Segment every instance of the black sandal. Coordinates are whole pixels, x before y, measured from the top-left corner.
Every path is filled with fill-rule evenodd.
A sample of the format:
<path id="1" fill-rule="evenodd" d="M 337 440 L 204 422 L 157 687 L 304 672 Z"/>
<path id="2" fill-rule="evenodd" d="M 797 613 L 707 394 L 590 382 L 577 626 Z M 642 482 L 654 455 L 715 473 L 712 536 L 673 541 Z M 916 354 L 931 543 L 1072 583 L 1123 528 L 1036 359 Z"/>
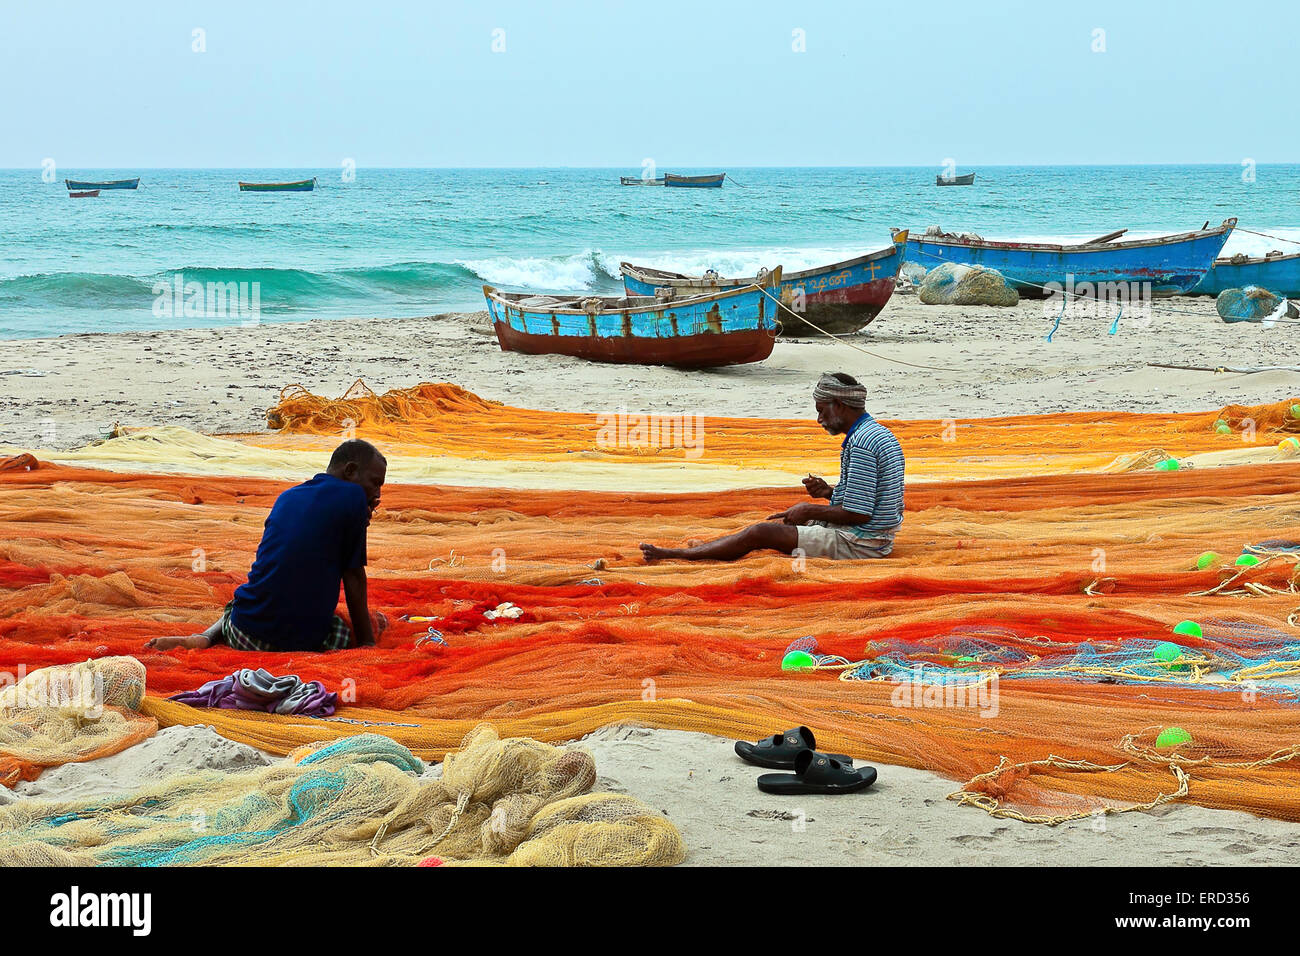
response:
<path id="1" fill-rule="evenodd" d="M 754 743 L 743 741 L 737 741 L 734 746 L 736 754 L 746 761 L 761 767 L 772 769 L 790 770 L 795 768 L 795 759 L 802 750 L 816 750 L 816 744 L 814 734 L 808 727 L 802 726 Z M 829 755 L 852 767 L 852 759 L 845 755 Z"/>
<path id="2" fill-rule="evenodd" d="M 852 793 L 870 787 L 878 777 L 875 767 L 866 766 L 855 769 L 850 761 L 846 762 L 832 755 L 827 755 L 811 750 L 804 750 L 795 759 L 794 774 L 762 774 L 757 779 L 758 788 L 764 792 L 779 795 Z"/>

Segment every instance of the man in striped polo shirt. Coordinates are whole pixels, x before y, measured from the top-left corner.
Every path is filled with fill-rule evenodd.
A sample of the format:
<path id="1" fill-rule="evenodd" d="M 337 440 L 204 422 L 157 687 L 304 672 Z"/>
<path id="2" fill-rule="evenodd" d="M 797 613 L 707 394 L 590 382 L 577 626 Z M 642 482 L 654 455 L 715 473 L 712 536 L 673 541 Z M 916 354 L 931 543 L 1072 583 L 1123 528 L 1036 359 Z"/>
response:
<path id="1" fill-rule="evenodd" d="M 684 548 L 663 548 L 644 543 L 640 547 L 646 560 L 734 560 L 761 549 L 836 559 L 881 558 L 891 553 L 894 535 L 902 521 L 904 488 L 904 456 L 897 438 L 865 411 L 866 388 L 845 373 L 823 373 L 813 392 L 818 422 L 829 434 L 843 434 L 840 477 L 833 489 L 824 479 L 810 475 L 802 481 L 810 496 L 830 500 L 828 505 L 804 502 L 726 537 Z"/>

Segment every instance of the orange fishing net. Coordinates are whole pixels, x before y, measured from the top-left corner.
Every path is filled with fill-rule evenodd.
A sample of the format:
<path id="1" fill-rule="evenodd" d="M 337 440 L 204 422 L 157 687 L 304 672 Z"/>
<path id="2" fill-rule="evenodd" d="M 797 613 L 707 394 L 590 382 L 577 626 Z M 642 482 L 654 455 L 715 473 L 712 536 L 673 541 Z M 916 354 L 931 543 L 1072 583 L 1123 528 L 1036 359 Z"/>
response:
<path id="1" fill-rule="evenodd" d="M 450 383 L 423 384 L 378 395 L 359 380 L 342 396 L 332 400 L 292 385 L 266 415 L 277 436 L 245 436 L 244 441 L 264 447 L 329 449 L 344 434 L 370 439 L 395 452 L 509 460 L 573 461 L 575 455 L 626 461 L 629 456 L 679 461 L 690 467 L 733 465 L 779 469 L 802 475 L 810 468 L 838 469 L 838 445 L 812 420 L 725 418 L 620 405 L 595 413 L 555 413 L 516 408 L 485 400 Z M 1165 458 L 1275 446 L 1280 434 L 1300 433 L 1300 398 L 1261 406 L 1229 406 L 1219 411 L 1177 414 L 1094 412 L 973 419 L 883 421 L 898 437 L 908 457 L 908 476 L 948 478 L 1096 470 L 1123 471 L 1147 468 Z"/>
<path id="2" fill-rule="evenodd" d="M 799 488 L 677 494 L 390 486 L 370 531 L 371 604 L 395 622 L 378 648 L 325 654 L 258 655 L 227 650 L 144 652 L 150 636 L 191 632 L 210 623 L 248 572 L 267 510 L 286 483 L 262 479 L 116 473 L 52 465 L 0 472 L 0 668 L 11 670 L 130 654 L 147 664 L 149 693 L 141 712 L 163 724 L 201 723 L 275 753 L 365 729 L 391 736 L 424 758 L 437 759 L 484 719 L 507 735 L 566 741 L 608 723 L 629 722 L 752 738 L 799 723 L 811 724 L 825 747 L 873 760 L 932 769 L 966 784 L 961 799 L 989 810 L 1047 820 L 1176 799 L 1300 820 L 1300 710 L 1296 708 L 1295 542 L 1300 541 L 1300 464 L 1280 463 L 1163 473 L 1073 474 L 909 485 L 905 523 L 890 559 L 842 563 L 761 555 L 730 565 L 643 564 L 635 546 L 642 540 L 670 543 L 734 530 L 803 498 Z M 909 453 L 963 454 L 1052 449 L 1107 458 L 1146 447 L 1242 442 L 1213 433 L 1218 412 L 1197 416 L 1047 416 L 960 424 L 982 438 L 943 442 L 940 423 L 900 423 L 897 429 Z M 366 399 L 348 410 L 362 435 L 390 434 L 435 453 L 504 447 L 484 439 L 485 429 L 515 435 L 528 453 L 559 454 L 591 431 L 593 418 L 507 409 L 451 392 L 435 418 Z M 332 721 L 192 708 L 161 699 L 246 665 L 323 681 L 346 704 Z M 709 450 L 741 461 L 837 444 L 813 425 L 709 419 Z M 811 636 L 820 670 L 782 671 L 786 648 Z M 934 689 L 994 685 L 998 696 L 955 705 Z M 324 404 L 310 413 L 321 436 L 337 425 L 337 411 Z M 1157 748 L 1155 737 L 1176 726 L 1192 741 Z M 1201 638 L 1170 633 L 1183 618 L 1201 622 Z M 505 601 L 523 610 L 519 618 L 484 616 Z M 1155 647 L 1175 640 L 1174 662 L 1157 663 Z M 1232 561 L 1249 546 L 1263 563 L 1239 568 Z M 280 405 L 290 428 L 309 422 Z M 1275 425 L 1259 427 L 1295 428 L 1283 409 Z M 1198 554 L 1221 554 L 1197 571 Z"/>

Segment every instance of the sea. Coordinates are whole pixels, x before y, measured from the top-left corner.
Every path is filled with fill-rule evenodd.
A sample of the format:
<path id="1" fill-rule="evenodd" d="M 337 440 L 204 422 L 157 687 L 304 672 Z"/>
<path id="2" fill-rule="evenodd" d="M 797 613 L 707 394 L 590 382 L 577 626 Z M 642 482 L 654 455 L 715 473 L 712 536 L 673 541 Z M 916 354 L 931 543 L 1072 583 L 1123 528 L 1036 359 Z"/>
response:
<path id="1" fill-rule="evenodd" d="M 807 268 L 887 247 L 891 227 L 973 232 L 986 237 L 1078 242 L 1126 227 L 1130 238 L 1190 230 L 1236 216 L 1240 223 L 1224 252 L 1300 251 L 1300 165 L 972 167 L 974 186 L 935 186 L 936 167 L 733 168 L 721 190 L 620 186 L 620 175 L 640 176 L 637 169 L 0 169 L 0 340 L 92 332 L 229 326 L 250 321 L 281 322 L 344 317 L 414 317 L 484 308 L 483 284 L 510 290 L 618 295 L 620 260 L 687 273 L 753 274 L 759 267 Z M 141 185 L 134 191 L 103 191 L 98 198 L 70 199 L 63 179 L 102 180 L 137 176 Z M 319 183 L 310 193 L 240 193 L 237 181 L 289 181 L 311 177 Z M 214 286 L 249 293 L 241 308 L 184 293 Z M 679 168 L 669 172 L 692 174 L 722 171 Z"/>

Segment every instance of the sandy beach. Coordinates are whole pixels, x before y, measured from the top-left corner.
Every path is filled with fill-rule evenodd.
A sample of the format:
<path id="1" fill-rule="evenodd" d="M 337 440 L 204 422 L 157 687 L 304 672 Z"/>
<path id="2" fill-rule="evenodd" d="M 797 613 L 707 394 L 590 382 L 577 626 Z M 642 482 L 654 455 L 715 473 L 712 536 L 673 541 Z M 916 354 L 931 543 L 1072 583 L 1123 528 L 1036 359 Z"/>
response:
<path id="1" fill-rule="evenodd" d="M 848 370 L 870 384 L 869 409 L 881 418 L 942 418 L 1110 409 L 1177 412 L 1280 400 L 1300 392 L 1296 373 L 1223 374 L 1150 368 L 1150 362 L 1221 366 L 1288 364 L 1293 328 L 1223 325 L 1208 300 L 1164 300 L 1150 326 L 1122 327 L 1112 336 L 1105 321 L 1064 323 L 1049 344 L 1042 303 L 1023 303 L 1016 309 L 930 307 L 901 295 L 869 329 L 849 341 L 882 357 L 867 355 L 843 342 L 780 341 L 771 359 L 763 364 L 691 374 L 664 368 L 607 366 L 560 358 L 501 353 L 481 313 L 448 314 L 421 319 L 359 319 L 175 332 L 80 335 L 5 343 L 0 380 L 6 396 L 0 414 L 5 444 L 73 448 L 99 437 L 108 426 L 180 425 L 209 434 L 263 431 L 265 412 L 285 385 L 301 383 L 317 393 L 337 394 L 362 377 L 376 390 L 450 380 L 488 399 L 528 408 L 567 411 L 619 406 L 734 416 L 808 418 L 810 384 L 822 369 Z M 630 794 L 657 808 L 680 828 L 694 865 L 1155 864 L 1291 863 L 1300 844 L 1300 829 L 1289 823 L 1185 804 L 1050 827 L 999 819 L 945 799 L 960 783 L 926 771 L 881 765 L 878 785 L 861 796 L 790 801 L 761 794 L 751 781 L 760 772 L 735 758 L 728 740 L 687 732 L 611 726 L 580 742 L 595 755 L 600 788 Z M 171 772 L 208 768 L 239 771 L 280 759 L 219 737 L 209 728 L 168 727 L 144 743 L 109 758 L 52 769 L 0 800 L 78 798 L 122 792 Z"/>
<path id="2" fill-rule="evenodd" d="M 898 295 L 867 329 L 843 342 L 781 339 L 767 362 L 695 372 L 658 367 L 600 365 L 576 359 L 501 352 L 483 312 L 404 319 L 328 320 L 200 330 L 79 335 L 6 342 L 0 352 L 0 430 L 5 444 L 68 449 L 93 441 L 113 426 L 181 425 L 206 434 L 264 431 L 266 412 L 286 385 L 302 384 L 317 394 L 338 395 L 360 377 L 377 392 L 424 382 L 450 381 L 485 398 L 520 407 L 559 411 L 598 411 L 623 406 L 640 411 L 750 417 L 810 418 L 809 385 L 822 370 L 845 370 L 869 384 L 869 408 L 877 418 L 962 418 L 1088 410 L 1191 411 L 1283 399 L 1300 390 L 1300 374 L 1288 372 L 1242 374 L 1150 368 L 1150 362 L 1219 368 L 1292 365 L 1296 326 L 1226 325 L 1216 316 L 1211 298 L 1157 299 L 1149 325 L 1121 320 L 1115 335 L 1107 318 L 1065 319 L 1050 343 L 1045 340 L 1053 325 L 1041 302 L 1023 301 L 1015 308 L 925 306 L 913 296 Z"/>

